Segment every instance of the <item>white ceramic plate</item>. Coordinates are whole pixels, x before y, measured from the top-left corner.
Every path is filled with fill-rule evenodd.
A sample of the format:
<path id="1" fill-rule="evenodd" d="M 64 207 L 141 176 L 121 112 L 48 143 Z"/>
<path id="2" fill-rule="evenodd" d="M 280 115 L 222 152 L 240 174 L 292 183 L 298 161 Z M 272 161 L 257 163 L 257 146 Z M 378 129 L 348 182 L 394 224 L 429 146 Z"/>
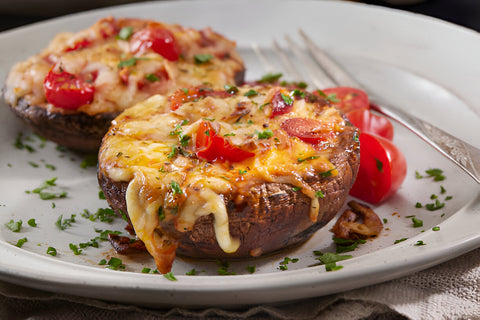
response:
<path id="1" fill-rule="evenodd" d="M 217 263 L 177 259 L 172 270 L 179 281 L 170 281 L 161 276 L 141 273 L 142 267 L 155 268 L 152 260 L 147 254 L 129 258 L 118 256 L 126 266 L 126 271 L 112 271 L 98 265 L 99 260 L 116 256 L 107 242 L 99 242 L 99 248 L 88 247 L 76 256 L 68 245 L 87 242 L 100 235 L 95 229 L 123 231 L 123 223 L 120 218 L 111 223 L 91 221 L 81 216 L 85 209 L 92 213 L 107 206 L 105 200 L 99 200 L 95 167 L 81 168 L 82 156 L 57 150 L 54 144 L 40 141 L 0 102 L 0 279 L 32 287 L 77 295 L 152 306 L 229 306 L 278 302 L 328 294 L 381 282 L 421 270 L 455 257 L 480 245 L 480 187 L 465 174 L 403 128 L 396 127 L 395 142 L 406 155 L 409 169 L 406 181 L 397 194 L 385 203 L 374 208 L 381 218 L 388 220 L 380 237 L 363 245 L 353 252 L 354 258 L 340 262 L 344 269 L 327 273 L 324 266 L 308 267 L 317 262 L 312 251 L 334 252 L 329 226 L 318 233 L 304 245 L 296 249 L 263 259 L 232 263 L 228 269 L 238 275 L 219 276 Z M 480 92 L 477 85 L 480 78 L 480 38 L 477 33 L 438 20 L 377 7 L 337 1 L 302 1 L 288 2 L 251 0 L 247 1 L 199 1 L 155 2 L 109 8 L 52 20 L 0 34 L 0 78 L 4 79 L 12 64 L 37 52 L 59 31 L 84 29 L 105 15 L 151 18 L 200 28 L 210 26 L 236 41 L 247 65 L 249 79 L 257 78 L 265 73 L 249 48 L 253 41 L 268 50 L 272 40 L 301 27 L 322 47 L 326 48 L 368 86 L 394 103 L 479 147 L 478 138 L 480 131 Z M 55 176 L 58 190 L 68 192 L 66 199 L 40 200 L 37 194 L 27 193 Z M 448 179 L 441 182 L 415 178 L 415 171 L 423 172 L 432 168 L 441 168 Z M 430 194 L 438 194 L 445 207 L 436 211 L 415 208 L 415 202 L 430 203 Z M 71 227 L 61 230 L 54 226 L 59 217 L 70 218 L 73 213 L 77 216 Z M 286 256 L 299 259 L 298 263 L 289 263 L 287 272 L 279 270 L 280 263 Z M 13 232 L 4 225 L 10 221 L 24 221 L 20 232 Z M 13 145 L 18 139 L 35 148 L 35 152 L 18 149 Z M 411 214 L 424 221 L 424 227 L 413 228 Z M 21 237 L 29 240 L 20 248 L 14 246 Z M 55 247 L 58 254 L 54 257 L 46 253 L 49 247 Z M 27 221 L 34 217 L 38 227 L 28 226 Z M 256 265 L 256 273 L 250 274 L 245 268 Z M 184 275 L 194 267 L 198 273 L 194 276 Z M 398 244 L 393 243 L 400 238 L 409 238 Z M 416 246 L 417 241 L 423 241 L 424 246 Z M 443 201 L 448 194 L 453 199 Z M 447 191 L 440 195 L 441 186 Z M 431 230 L 438 225 L 439 231 Z"/>

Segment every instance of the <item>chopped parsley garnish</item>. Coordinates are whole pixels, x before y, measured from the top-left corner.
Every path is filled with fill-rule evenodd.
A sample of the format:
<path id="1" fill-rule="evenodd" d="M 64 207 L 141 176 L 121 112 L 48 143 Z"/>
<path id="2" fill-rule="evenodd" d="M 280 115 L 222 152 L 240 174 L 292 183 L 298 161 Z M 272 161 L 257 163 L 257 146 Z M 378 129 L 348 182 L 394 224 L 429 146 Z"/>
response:
<path id="1" fill-rule="evenodd" d="M 28 164 L 34 168 L 38 168 L 39 166 L 39 165 L 31 161 L 29 161 Z"/>
<path id="2" fill-rule="evenodd" d="M 195 55 L 194 56 L 194 60 L 196 64 L 202 64 L 207 63 L 214 58 L 213 55 L 209 54 L 197 54 Z"/>
<path id="3" fill-rule="evenodd" d="M 333 175 L 333 172 L 337 169 L 330 169 L 330 170 L 322 172 L 319 175 L 324 178 L 325 178 L 329 177 Z"/>
<path id="4" fill-rule="evenodd" d="M 98 220 L 102 222 L 112 222 L 114 217 L 116 217 L 116 215 L 113 209 L 109 208 L 99 208 L 96 212 L 92 214 L 86 209 L 84 209 L 84 212 L 80 215 L 85 218 L 90 220 L 91 221 L 96 221 Z"/>
<path id="5" fill-rule="evenodd" d="M 194 269 L 192 269 L 184 274 L 191 276 L 197 275 L 195 274 L 197 273 L 196 269 L 192 268 Z"/>
<path id="6" fill-rule="evenodd" d="M 91 155 L 87 155 L 81 163 L 80 166 L 81 168 L 85 169 L 88 167 L 96 167 L 98 162 L 98 155 L 96 154 L 89 154 Z"/>
<path id="7" fill-rule="evenodd" d="M 133 27 L 129 26 L 125 27 L 123 27 L 119 32 L 117 36 L 117 39 L 125 40 L 129 40 L 133 33 Z"/>
<path id="8" fill-rule="evenodd" d="M 254 132 L 257 134 L 258 139 L 268 139 L 272 137 L 273 135 L 273 134 L 272 130 L 268 128 L 268 129 L 265 130 L 261 132 L 257 131 Z"/>
<path id="9" fill-rule="evenodd" d="M 57 177 L 50 179 L 43 182 L 40 187 L 33 189 L 35 190 L 29 191 L 25 191 L 28 193 L 34 193 L 39 195 L 39 196 L 42 200 L 46 200 L 58 198 L 65 198 L 67 195 L 66 191 L 54 193 L 56 192 L 48 192 L 44 191 L 53 187 L 57 186 L 56 183 Z"/>
<path id="10" fill-rule="evenodd" d="M 297 191 L 301 190 L 303 188 L 301 187 L 295 186 L 297 187 L 293 187 L 292 190 L 296 192 Z"/>
<path id="11" fill-rule="evenodd" d="M 96 232 L 100 234 L 98 237 L 94 238 L 95 240 L 98 239 L 105 241 L 109 240 L 108 239 L 108 234 L 121 234 L 121 232 L 120 231 L 104 230 L 99 229 L 95 229 L 95 233 Z"/>
<path id="12" fill-rule="evenodd" d="M 27 223 L 28 225 L 32 227 L 37 227 L 37 226 L 36 222 L 34 218 L 30 219 L 27 221 Z"/>
<path id="13" fill-rule="evenodd" d="M 48 247 L 46 253 L 52 256 L 56 256 L 57 254 L 57 250 L 53 247 L 49 246 L 51 247 Z"/>
<path id="14" fill-rule="evenodd" d="M 337 103 L 341 101 L 337 98 L 337 94 L 335 93 L 333 93 L 328 95 L 323 92 L 323 91 L 318 89 L 318 90 L 315 91 L 322 97 L 328 101 L 332 103 Z"/>
<path id="15" fill-rule="evenodd" d="M 234 94 L 238 92 L 238 88 L 235 86 L 229 85 L 225 85 L 224 87 L 225 91 L 231 94 Z"/>
<path id="16" fill-rule="evenodd" d="M 8 223 L 5 224 L 6 227 L 13 232 L 19 232 L 21 230 L 22 224 L 22 220 L 16 221 L 15 222 L 12 218 Z"/>
<path id="17" fill-rule="evenodd" d="M 174 195 L 177 194 L 183 194 L 183 192 L 181 188 L 177 182 L 173 181 L 171 181 L 170 186 L 172 190 Z"/>
<path id="18" fill-rule="evenodd" d="M 402 239 L 395 240 L 394 243 L 395 244 L 402 242 L 407 240 L 409 238 L 400 238 Z"/>
<path id="19" fill-rule="evenodd" d="M 98 194 L 99 199 L 102 200 L 106 200 L 106 198 L 104 193 L 101 189 Z"/>
<path id="20" fill-rule="evenodd" d="M 380 172 L 383 172 L 383 164 L 379 159 L 375 158 L 377 170 Z"/>
<path id="21" fill-rule="evenodd" d="M 220 275 L 235 275 L 237 274 L 233 271 L 229 271 L 228 269 L 230 268 L 230 263 L 227 261 L 223 261 L 217 260 L 217 265 L 220 267 L 217 269 L 217 273 Z"/>
<path id="22" fill-rule="evenodd" d="M 281 96 L 286 105 L 290 105 L 289 106 L 293 104 L 294 101 L 293 100 L 291 97 L 282 93 L 281 92 Z"/>
<path id="23" fill-rule="evenodd" d="M 319 158 L 319 156 L 312 156 L 304 158 L 299 158 L 297 159 L 298 163 L 301 163 L 306 161 L 313 160 Z"/>
<path id="24" fill-rule="evenodd" d="M 261 77 L 261 79 L 257 82 L 262 83 L 273 83 L 279 80 L 283 75 L 282 73 L 269 73 L 265 75 Z"/>
<path id="25" fill-rule="evenodd" d="M 439 231 L 440 229 L 440 227 L 438 226 L 434 227 L 431 229 L 434 231 Z"/>
<path id="26" fill-rule="evenodd" d="M 152 73 L 148 74 L 145 76 L 145 80 L 146 79 L 151 82 L 155 82 L 160 80 L 160 78 L 156 75 Z"/>
<path id="27" fill-rule="evenodd" d="M 158 217 L 159 221 L 163 221 L 165 218 L 165 214 L 162 206 L 159 206 L 158 211 Z"/>
<path id="28" fill-rule="evenodd" d="M 343 268 L 343 266 L 337 266 L 337 262 L 344 260 L 349 259 L 353 257 L 352 255 L 342 255 L 334 253 L 323 253 L 318 251 L 314 251 L 314 255 L 319 256 L 315 259 L 320 261 L 319 265 L 325 265 L 326 272 L 327 271 L 335 271 L 339 270 Z"/>
<path id="29" fill-rule="evenodd" d="M 363 239 L 358 239 L 356 240 L 333 237 L 332 239 L 336 245 L 336 254 L 341 253 L 353 251 L 357 248 L 359 244 L 363 244 L 367 241 Z"/>
<path id="30" fill-rule="evenodd" d="M 436 169 L 430 169 L 425 171 L 428 175 L 428 177 L 433 177 L 434 179 L 434 181 L 441 181 L 445 180 L 446 177 L 443 174 L 443 170 L 435 168 Z"/>
<path id="31" fill-rule="evenodd" d="M 99 265 L 106 265 L 106 268 L 113 270 L 125 270 L 125 266 L 120 258 L 112 257 L 108 262 L 104 259 L 102 259 L 99 263 Z"/>
<path id="32" fill-rule="evenodd" d="M 425 208 L 430 211 L 435 211 L 440 209 L 444 207 L 445 205 L 446 204 L 441 202 L 437 199 L 434 203 L 430 203 L 425 205 Z"/>
<path id="33" fill-rule="evenodd" d="M 28 241 L 26 237 L 24 238 L 19 239 L 15 245 L 16 246 L 20 248 L 22 247 L 24 243 Z"/>
<path id="34" fill-rule="evenodd" d="M 78 246 L 72 243 L 70 243 L 69 246 L 69 248 L 73 251 L 74 255 L 78 255 L 82 253 L 83 250 L 79 249 Z"/>
<path id="35" fill-rule="evenodd" d="M 255 273 L 256 269 L 256 266 L 254 265 L 250 266 L 252 265 L 247 265 L 246 267 L 247 271 L 251 274 Z"/>
<path id="36" fill-rule="evenodd" d="M 132 58 L 125 60 L 120 61 L 118 65 L 116 66 L 119 68 L 128 67 L 136 65 L 137 61 L 142 60 L 151 60 L 148 58 L 140 58 L 132 57 Z"/>
<path id="37" fill-rule="evenodd" d="M 303 90 L 295 89 L 292 93 L 292 94 L 294 97 L 298 97 L 305 98 L 306 94 L 305 96 L 305 92 L 301 91 Z"/>
<path id="38" fill-rule="evenodd" d="M 325 196 L 325 195 L 322 190 L 319 190 L 315 192 L 315 197 L 320 198 L 324 198 Z"/>
<path id="39" fill-rule="evenodd" d="M 299 260 L 300 259 L 296 258 L 285 257 L 279 264 L 279 269 L 283 271 L 288 270 L 288 264 L 291 263 L 295 263 L 299 261 Z"/>
<path id="40" fill-rule="evenodd" d="M 244 96 L 249 97 L 257 96 L 258 94 L 259 93 L 255 90 L 254 89 L 250 89 L 249 91 L 244 94 Z"/>
<path id="41" fill-rule="evenodd" d="M 70 218 L 64 219 L 63 220 L 63 215 L 60 215 L 55 224 L 60 230 L 64 230 L 72 226 L 72 223 L 76 222 L 75 219 L 76 215 L 74 214 L 72 214 Z"/>
<path id="42" fill-rule="evenodd" d="M 422 227 L 423 225 L 423 221 L 414 217 L 412 217 L 413 227 L 418 228 L 418 227 Z"/>
<path id="43" fill-rule="evenodd" d="M 244 169 L 239 169 L 238 173 L 241 175 L 247 173 L 248 171 Z"/>
<path id="44" fill-rule="evenodd" d="M 167 279 L 171 281 L 177 281 L 177 279 L 171 271 L 165 274 L 162 275 Z"/>
<path id="45" fill-rule="evenodd" d="M 24 149 L 31 153 L 35 152 L 36 150 L 31 146 L 23 141 L 22 142 L 23 137 L 23 133 L 18 133 L 18 134 L 14 144 L 15 148 L 22 150 Z"/>
<path id="46" fill-rule="evenodd" d="M 427 244 L 423 242 L 425 241 L 419 240 L 413 245 L 416 246 L 422 246 Z"/>

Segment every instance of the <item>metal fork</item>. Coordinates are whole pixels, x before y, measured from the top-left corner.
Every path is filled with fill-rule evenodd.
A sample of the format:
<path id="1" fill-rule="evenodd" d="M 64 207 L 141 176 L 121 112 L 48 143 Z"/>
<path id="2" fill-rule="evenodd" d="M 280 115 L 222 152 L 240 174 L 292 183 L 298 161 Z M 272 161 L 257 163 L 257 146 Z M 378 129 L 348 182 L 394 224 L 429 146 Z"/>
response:
<path id="1" fill-rule="evenodd" d="M 319 48 L 303 31 L 298 31 L 306 47 L 306 51 L 295 43 L 289 36 L 285 35 L 286 42 L 298 61 L 302 63 L 303 69 L 315 86 L 320 89 L 338 86 L 348 86 L 364 90 L 369 96 L 371 104 L 371 109 L 396 121 L 410 130 L 462 169 L 480 185 L 480 150 L 464 141 L 447 133 L 439 128 L 404 111 L 391 105 L 366 88 L 349 74 L 324 51 Z M 289 75 L 295 79 L 302 79 L 300 73 L 290 60 L 286 51 L 275 40 L 273 44 L 275 53 Z M 252 45 L 253 50 L 269 73 L 274 69 L 259 46 Z"/>

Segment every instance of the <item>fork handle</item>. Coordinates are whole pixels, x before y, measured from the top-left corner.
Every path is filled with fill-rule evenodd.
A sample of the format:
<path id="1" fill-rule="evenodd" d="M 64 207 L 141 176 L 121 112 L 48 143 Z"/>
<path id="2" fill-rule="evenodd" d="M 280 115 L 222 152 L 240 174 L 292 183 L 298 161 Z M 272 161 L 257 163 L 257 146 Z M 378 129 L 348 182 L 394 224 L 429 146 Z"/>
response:
<path id="1" fill-rule="evenodd" d="M 480 185 L 480 150 L 464 141 L 449 134 L 437 127 L 390 105 L 387 106 L 383 101 L 371 97 L 371 109 L 396 121 L 410 130 L 438 151 L 455 163 L 474 179 Z"/>

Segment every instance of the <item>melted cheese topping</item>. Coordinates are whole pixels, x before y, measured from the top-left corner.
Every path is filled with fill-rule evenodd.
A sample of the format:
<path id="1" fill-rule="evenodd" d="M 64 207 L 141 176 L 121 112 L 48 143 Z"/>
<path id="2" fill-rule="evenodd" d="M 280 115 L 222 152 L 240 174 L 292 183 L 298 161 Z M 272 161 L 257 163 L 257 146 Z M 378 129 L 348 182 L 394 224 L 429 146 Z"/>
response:
<path id="1" fill-rule="evenodd" d="M 144 100 L 154 94 L 168 94 L 179 88 L 210 83 L 222 87 L 226 84 L 235 84 L 235 74 L 243 70 L 243 61 L 235 49 L 235 43 L 226 39 L 208 28 L 198 31 L 193 29 L 141 19 L 122 19 L 104 18 L 89 28 L 76 33 L 59 33 L 42 52 L 14 65 L 7 78 L 4 97 L 7 103 L 15 107 L 21 97 L 31 105 L 43 107 L 52 112 L 72 112 L 54 106 L 46 100 L 43 86 L 45 78 L 51 68 L 60 69 L 82 78 L 93 79 L 91 83 L 95 89 L 94 100 L 89 104 L 80 107 L 78 111 L 93 115 L 105 112 L 117 112 L 122 111 L 136 103 Z M 150 49 L 133 53 L 130 42 L 116 37 L 123 27 L 132 27 L 134 33 L 151 26 L 164 28 L 170 30 L 181 50 L 181 57 L 176 61 L 170 61 Z M 208 62 L 199 64 L 194 62 L 197 54 L 212 56 Z M 120 62 L 135 59 L 133 65 L 120 68 Z M 147 77 L 153 74 L 159 78 L 152 81 Z"/>
<path id="2" fill-rule="evenodd" d="M 251 188 L 264 183 L 279 183 L 290 184 L 295 191 L 302 192 L 311 198 L 310 218 L 314 223 L 319 217 L 318 190 L 314 190 L 306 181 L 310 177 L 329 170 L 335 174 L 336 170 L 328 160 L 336 143 L 337 135 L 342 132 L 346 124 L 339 112 L 334 108 L 293 96 L 293 92 L 285 92 L 294 100 L 290 111 L 284 114 L 272 116 L 272 96 L 282 88 L 261 86 L 253 87 L 244 86 L 235 94 L 225 98 L 217 98 L 213 95 L 186 102 L 175 111 L 163 112 L 171 106 L 169 100 L 161 96 L 154 96 L 122 113 L 114 122 L 102 145 L 99 156 L 99 168 L 113 180 L 129 182 L 127 194 L 127 207 L 130 218 L 138 237 L 145 242 L 148 250 L 155 258 L 158 266 L 155 236 L 165 223 L 173 221 L 176 230 L 180 232 L 191 230 L 199 217 L 212 214 L 214 218 L 214 228 L 218 245 L 227 253 L 236 252 L 241 242 L 230 234 L 226 199 L 243 199 L 248 196 Z M 216 134 L 236 147 L 253 152 L 253 156 L 239 162 L 218 161 L 208 162 L 196 157 L 196 139 L 200 124 L 205 121 L 210 123 Z M 286 120 L 294 118 L 314 119 L 332 129 L 319 144 L 305 142 L 281 128 Z M 255 90 L 256 95 L 244 96 L 251 90 Z M 159 220 L 159 209 L 162 214 Z"/>

